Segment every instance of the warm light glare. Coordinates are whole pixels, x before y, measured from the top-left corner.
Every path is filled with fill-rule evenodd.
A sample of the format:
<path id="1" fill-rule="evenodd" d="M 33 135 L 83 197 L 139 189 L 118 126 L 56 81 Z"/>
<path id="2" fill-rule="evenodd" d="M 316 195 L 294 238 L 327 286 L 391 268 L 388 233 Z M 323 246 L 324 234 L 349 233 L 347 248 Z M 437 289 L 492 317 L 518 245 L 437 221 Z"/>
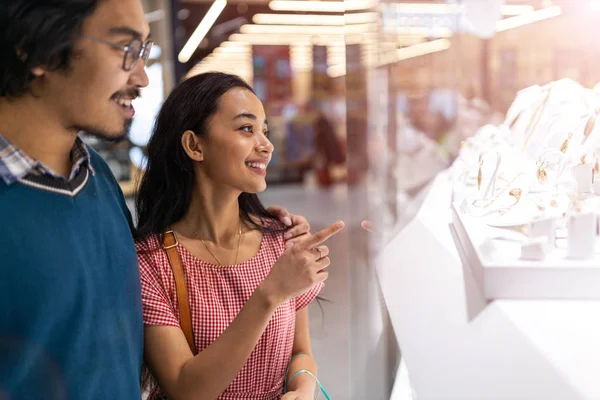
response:
<path id="1" fill-rule="evenodd" d="M 392 5 L 396 11 L 402 14 L 441 14 L 439 15 L 456 14 L 460 13 L 464 10 L 460 5 L 439 3 L 396 3 Z M 501 9 L 503 15 L 519 15 L 534 11 L 534 7 L 530 5 L 503 5 Z M 387 2 L 386 6 L 390 4 Z"/>
<path id="2" fill-rule="evenodd" d="M 327 68 L 327 74 L 331 77 L 333 78 L 342 76 L 346 74 L 346 65 L 344 64 L 337 64 L 339 65 L 334 65 Z"/>
<path id="3" fill-rule="evenodd" d="M 322 15 L 307 15 L 285 14 L 256 14 L 252 20 L 255 24 L 276 25 L 321 25 L 344 26 L 344 16 Z"/>
<path id="4" fill-rule="evenodd" d="M 449 37 L 453 35 L 452 29 L 443 27 L 436 28 L 416 27 L 398 27 L 394 30 L 398 36 L 430 37 L 444 38 Z"/>
<path id="5" fill-rule="evenodd" d="M 253 34 L 276 35 L 297 34 L 304 35 L 308 33 L 315 35 L 337 35 L 372 32 L 376 31 L 376 26 L 371 24 L 367 24 L 340 26 L 324 26 L 314 25 L 310 26 L 292 25 L 265 25 L 247 24 L 240 27 L 240 32 L 243 34 Z"/>
<path id="6" fill-rule="evenodd" d="M 188 61 L 196 50 L 227 4 L 227 0 L 216 0 L 214 2 L 185 45 L 182 49 L 178 56 L 178 59 L 182 64 Z"/>
<path id="7" fill-rule="evenodd" d="M 496 25 L 498 32 L 504 31 L 535 22 L 555 17 L 561 15 L 562 11 L 561 7 L 557 6 L 553 6 L 539 10 L 514 17 L 509 18 L 498 21 Z"/>
<path id="8" fill-rule="evenodd" d="M 251 49 L 251 47 L 246 43 L 230 41 L 226 41 L 220 44 L 221 49 L 222 48 L 238 48 Z"/>
<path id="9" fill-rule="evenodd" d="M 269 3 L 270 8 L 275 11 L 317 12 L 327 12 L 342 13 L 346 11 L 365 10 L 370 8 L 376 5 L 376 0 L 357 0 L 335 1 L 324 1 L 302 0 L 274 0 Z"/>
<path id="10" fill-rule="evenodd" d="M 256 14 L 252 20 L 255 24 L 274 25 L 321 25 L 342 26 L 346 24 L 358 24 L 373 23 L 378 21 L 378 17 L 377 13 L 357 13 L 353 14 L 348 14 L 344 16 L 340 15 L 310 15 L 306 14 L 302 15 L 294 14 Z"/>
<path id="11" fill-rule="evenodd" d="M 239 47 L 218 47 L 212 52 L 217 53 L 230 53 L 228 54 L 237 53 L 243 53 L 248 54 L 252 51 L 250 47 L 245 48 Z"/>
<path id="12" fill-rule="evenodd" d="M 397 61 L 404 60 L 428 54 L 445 50 L 449 48 L 451 44 L 448 39 L 439 39 L 399 49 L 396 51 L 396 55 Z"/>
<path id="13" fill-rule="evenodd" d="M 535 7 L 534 7 L 530 5 L 503 5 L 501 10 L 502 10 L 503 15 L 510 16 L 519 15 L 535 11 Z"/>
<path id="14" fill-rule="evenodd" d="M 230 36 L 229 41 L 235 41 L 246 42 L 253 45 L 289 45 L 293 44 L 310 46 L 311 44 L 318 45 L 325 45 L 331 42 L 341 42 L 345 39 L 343 35 L 317 35 L 310 33 L 304 35 L 294 34 L 267 35 L 263 34 L 234 34 Z"/>

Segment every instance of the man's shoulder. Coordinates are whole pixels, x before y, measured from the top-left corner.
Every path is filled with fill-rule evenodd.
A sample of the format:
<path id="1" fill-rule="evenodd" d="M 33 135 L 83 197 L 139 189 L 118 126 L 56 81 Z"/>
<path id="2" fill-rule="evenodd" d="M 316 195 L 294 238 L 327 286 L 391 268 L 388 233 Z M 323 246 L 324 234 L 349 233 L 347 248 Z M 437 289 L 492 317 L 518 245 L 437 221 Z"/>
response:
<path id="1" fill-rule="evenodd" d="M 96 173 L 99 173 L 104 176 L 112 176 L 112 173 L 107 163 L 94 148 L 87 144 L 84 145 L 89 153 L 90 157 L 90 162 Z"/>

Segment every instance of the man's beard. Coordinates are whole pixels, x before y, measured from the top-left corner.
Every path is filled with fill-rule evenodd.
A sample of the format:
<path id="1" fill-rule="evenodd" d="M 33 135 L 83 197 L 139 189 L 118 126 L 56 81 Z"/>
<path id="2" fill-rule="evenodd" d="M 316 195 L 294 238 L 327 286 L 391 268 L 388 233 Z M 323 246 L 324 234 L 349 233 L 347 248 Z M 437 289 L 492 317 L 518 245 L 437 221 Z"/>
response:
<path id="1" fill-rule="evenodd" d="M 79 127 L 78 130 L 80 132 L 82 131 L 86 133 L 86 135 L 99 139 L 103 141 L 116 144 L 121 142 L 126 139 L 129 135 L 131 128 L 133 120 L 131 119 L 126 120 L 124 125 L 123 130 L 120 134 L 116 135 L 107 133 L 102 131 L 95 128 L 87 127 Z"/>

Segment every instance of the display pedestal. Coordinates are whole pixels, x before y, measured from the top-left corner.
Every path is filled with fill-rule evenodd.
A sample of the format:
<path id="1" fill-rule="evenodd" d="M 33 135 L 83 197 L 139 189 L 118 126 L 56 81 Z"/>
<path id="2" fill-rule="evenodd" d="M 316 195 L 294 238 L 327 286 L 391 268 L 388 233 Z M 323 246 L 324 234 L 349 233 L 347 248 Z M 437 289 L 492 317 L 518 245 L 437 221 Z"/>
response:
<path id="1" fill-rule="evenodd" d="M 569 259 L 565 240 L 559 241 L 559 246 L 542 261 L 529 261 L 520 258 L 520 243 L 503 240 L 492 240 L 486 226 L 478 219 L 462 213 L 458 204 L 454 203 L 452 207 L 452 226 L 459 240 L 457 251 L 463 251 L 474 276 L 486 299 L 553 299 L 593 299 L 600 300 L 600 259 L 596 257 L 586 260 Z"/>
<path id="2" fill-rule="evenodd" d="M 468 259 L 461 260 L 450 227 L 451 182 L 446 172 L 436 178 L 418 214 L 384 249 L 377 266 L 378 277 L 400 348 L 410 375 L 411 383 L 419 400 L 527 400 L 531 399 L 558 400 L 600 400 L 600 301 L 554 300 L 506 300 L 486 301 L 471 272 Z M 406 400 L 397 396 L 393 400 Z"/>

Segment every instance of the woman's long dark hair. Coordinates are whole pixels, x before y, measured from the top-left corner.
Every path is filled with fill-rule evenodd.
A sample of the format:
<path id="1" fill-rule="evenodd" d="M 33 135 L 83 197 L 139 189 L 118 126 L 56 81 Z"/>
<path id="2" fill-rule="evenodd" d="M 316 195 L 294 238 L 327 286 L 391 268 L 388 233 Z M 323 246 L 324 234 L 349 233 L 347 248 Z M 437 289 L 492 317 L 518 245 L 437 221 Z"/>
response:
<path id="1" fill-rule="evenodd" d="M 214 72 L 197 75 L 182 82 L 175 87 L 164 103 L 158 116 L 147 148 L 148 158 L 146 168 L 141 180 L 135 204 L 138 222 L 134 235 L 138 240 L 153 234 L 161 234 L 184 216 L 190 205 L 195 182 L 193 162 L 185 152 L 181 144 L 181 137 L 186 130 L 191 130 L 199 136 L 207 136 L 207 121 L 217 112 L 221 96 L 231 89 L 236 87 L 245 89 L 254 93 L 253 89 L 244 81 L 235 75 Z M 241 216 L 247 223 L 261 230 L 272 230 L 273 224 L 259 225 L 250 216 L 257 217 L 263 220 L 275 220 L 274 216 L 267 211 L 256 194 L 242 193 L 238 200 Z"/>
<path id="2" fill-rule="evenodd" d="M 153 234 L 161 234 L 184 216 L 190 206 L 195 181 L 193 163 L 184 150 L 181 144 L 181 137 L 186 130 L 190 130 L 199 136 L 205 136 L 207 132 L 207 121 L 217 112 L 221 96 L 231 89 L 238 87 L 254 92 L 252 88 L 238 76 L 222 73 L 206 73 L 189 78 L 175 87 L 164 103 L 158 116 L 147 148 L 148 158 L 144 174 L 141 179 L 135 205 L 138 221 L 134 234 L 135 239 L 139 240 Z M 242 193 L 238 199 L 241 217 L 250 225 L 264 231 L 284 231 L 283 225 L 276 222 L 276 218 L 267 211 L 256 194 Z M 142 374 L 141 390 L 152 390 L 156 384 L 148 369 L 144 366 Z M 260 225 L 251 216 L 258 218 L 268 223 Z"/>
<path id="3" fill-rule="evenodd" d="M 31 72 L 34 67 L 43 67 L 48 70 L 68 70 L 73 54 L 73 47 L 76 41 L 80 38 L 82 25 L 95 11 L 99 2 L 98 0 L 54 0 L 50 1 L 30 0 L 1 0 L 0 5 L 0 79 L 0 97 L 19 97 L 28 92 L 35 77 Z"/>

